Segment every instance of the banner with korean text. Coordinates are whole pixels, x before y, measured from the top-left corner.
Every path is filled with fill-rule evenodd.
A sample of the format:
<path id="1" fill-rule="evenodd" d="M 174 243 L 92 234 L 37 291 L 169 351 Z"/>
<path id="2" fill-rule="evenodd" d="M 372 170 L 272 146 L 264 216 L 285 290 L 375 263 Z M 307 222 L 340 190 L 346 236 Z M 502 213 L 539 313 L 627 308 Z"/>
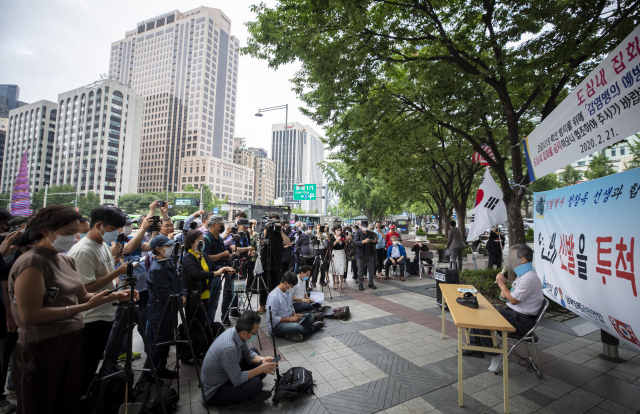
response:
<path id="1" fill-rule="evenodd" d="M 530 135 L 523 140 L 528 167 L 530 182 L 534 180 L 562 168 L 571 163 L 622 140 L 640 131 L 640 50 L 640 25 L 594 69 Z"/>
<path id="2" fill-rule="evenodd" d="M 635 274 L 636 240 L 640 235 L 640 168 L 552 191 L 534 193 L 535 268 L 542 281 L 546 296 L 615 336 L 621 338 L 621 343 L 626 343 L 640 350 L 640 307 L 639 284 Z"/>

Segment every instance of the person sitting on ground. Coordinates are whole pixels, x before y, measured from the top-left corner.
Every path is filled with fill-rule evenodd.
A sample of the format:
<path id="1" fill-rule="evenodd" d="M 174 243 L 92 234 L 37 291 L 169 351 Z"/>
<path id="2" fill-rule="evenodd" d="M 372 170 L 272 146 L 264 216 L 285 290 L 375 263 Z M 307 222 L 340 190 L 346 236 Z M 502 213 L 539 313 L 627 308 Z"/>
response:
<path id="1" fill-rule="evenodd" d="M 314 322 L 314 317 L 310 314 L 299 314 L 294 311 L 293 302 L 291 291 L 298 283 L 298 277 L 291 272 L 286 272 L 283 276 L 280 283 L 268 296 L 266 304 L 267 314 L 267 325 L 270 332 L 277 337 L 284 337 L 294 342 L 300 342 L 305 337 L 311 335 L 317 330 L 321 329 L 325 325 L 321 322 Z M 301 322 L 302 318 L 306 318 Z"/>
<path id="2" fill-rule="evenodd" d="M 514 266 L 513 270 L 517 276 L 510 291 L 506 286 L 506 277 L 502 272 L 497 274 L 496 281 L 500 288 L 502 298 L 507 300 L 506 307 L 499 310 L 503 317 L 516 329 L 515 334 L 522 336 L 531 330 L 535 324 L 544 300 L 542 283 L 532 265 L 533 255 L 533 250 L 525 244 L 518 244 L 510 247 L 509 262 Z M 473 356 L 482 358 L 486 355 L 493 357 L 489 371 L 498 372 L 502 366 L 503 354 L 467 350 L 463 350 L 463 356 Z M 494 342 L 490 338 L 471 336 L 470 345 L 492 347 Z M 471 334 L 490 335 L 490 330 L 471 329 Z"/>
<path id="3" fill-rule="evenodd" d="M 385 264 L 385 280 L 389 280 L 389 269 L 391 265 L 399 265 L 400 269 L 400 280 L 405 281 L 404 273 L 405 267 L 406 252 L 403 246 L 398 242 L 398 238 L 396 236 L 392 236 L 392 245 L 387 249 L 387 260 Z"/>
<path id="4" fill-rule="evenodd" d="M 313 302 L 315 301 L 309 298 L 305 291 L 306 283 L 308 281 L 311 274 L 312 268 L 307 265 L 302 265 L 298 275 L 298 282 L 292 290 L 291 292 L 292 296 L 294 311 L 297 313 L 309 312 L 318 308 L 322 305 Z"/>
<path id="5" fill-rule="evenodd" d="M 415 253 L 414 260 L 413 259 L 415 269 L 418 269 L 422 262 L 420 258 L 420 252 L 423 251 L 425 252 L 430 250 L 425 242 L 424 244 L 420 237 L 416 237 L 415 243 L 411 250 Z M 430 265 L 434 264 L 433 263 L 432 259 L 423 259 Z M 432 274 L 432 270 L 429 270 L 428 274 Z"/>
<path id="6" fill-rule="evenodd" d="M 201 375 L 207 405 L 218 407 L 241 403 L 248 400 L 259 402 L 265 401 L 271 396 L 271 392 L 262 390 L 263 386 L 262 379 L 268 374 L 273 375 L 277 367 L 277 363 L 272 363 L 273 357 L 261 357 L 255 348 L 249 349 L 247 342 L 253 342 L 257 337 L 261 319 L 257 311 L 247 310 L 238 319 L 234 328 L 228 329 L 216 339 L 207 352 L 203 361 Z"/>

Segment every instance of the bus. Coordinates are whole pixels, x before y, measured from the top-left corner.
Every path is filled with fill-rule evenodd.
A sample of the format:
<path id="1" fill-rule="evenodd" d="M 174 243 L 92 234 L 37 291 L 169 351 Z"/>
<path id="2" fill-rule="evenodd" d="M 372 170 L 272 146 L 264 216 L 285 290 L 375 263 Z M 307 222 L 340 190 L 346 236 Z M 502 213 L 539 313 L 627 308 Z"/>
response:
<path id="1" fill-rule="evenodd" d="M 332 215 L 314 214 L 307 214 L 293 213 L 290 222 L 292 225 L 299 221 L 306 224 L 313 223 L 313 226 L 320 224 L 327 226 L 331 229 L 336 225 L 342 225 L 343 221 L 341 217 Z"/>
<path id="2" fill-rule="evenodd" d="M 138 223 L 138 218 L 142 215 L 138 214 L 129 214 L 129 220 L 130 218 L 133 222 L 132 225 L 132 229 L 137 229 L 139 228 Z"/>

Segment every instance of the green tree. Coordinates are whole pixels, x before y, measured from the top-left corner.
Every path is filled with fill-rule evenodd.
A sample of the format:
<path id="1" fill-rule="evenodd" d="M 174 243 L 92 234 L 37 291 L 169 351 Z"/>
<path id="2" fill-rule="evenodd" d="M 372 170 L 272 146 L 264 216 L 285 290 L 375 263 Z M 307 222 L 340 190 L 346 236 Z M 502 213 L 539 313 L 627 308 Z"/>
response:
<path id="1" fill-rule="evenodd" d="M 571 165 L 567 165 L 563 171 L 560 176 L 560 181 L 564 186 L 568 186 L 576 184 L 582 180 L 582 172 L 576 169 Z"/>
<path id="2" fill-rule="evenodd" d="M 47 191 L 47 205 L 59 204 L 74 207 L 76 196 L 75 197 L 76 188 L 68 183 L 64 185 L 58 185 L 49 187 Z M 32 195 L 31 200 L 31 209 L 36 212 L 43 208 L 45 190 L 40 190 Z M 58 193 L 71 193 L 69 194 L 56 194 Z"/>
<path id="3" fill-rule="evenodd" d="M 11 194 L 9 193 L 0 193 L 0 209 L 2 209 L 7 210 L 7 206 L 10 205 L 11 199 Z"/>
<path id="4" fill-rule="evenodd" d="M 83 216 L 88 217 L 93 209 L 101 205 L 100 200 L 100 196 L 96 194 L 92 191 L 88 191 L 87 195 L 79 196 L 78 199 L 78 208 L 80 212 Z"/>
<path id="5" fill-rule="evenodd" d="M 318 123 L 332 126 L 341 122 L 346 126 L 327 138 L 336 141 L 349 137 L 351 131 L 344 119 L 357 106 L 366 107 L 377 94 L 387 93 L 403 105 L 386 112 L 374 111 L 369 120 L 378 125 L 392 120 L 399 122 L 416 117 L 429 119 L 465 140 L 486 159 L 495 174 L 507 205 L 510 239 L 515 243 L 526 242 L 520 210 L 523 192 L 513 189 L 512 184 L 528 185 L 521 141 L 539 121 L 547 117 L 566 95 L 569 89 L 579 83 L 638 23 L 638 15 L 632 13 L 637 5 L 633 0 L 588 0 L 577 2 L 554 0 L 533 0 L 528 2 L 482 1 L 453 2 L 441 0 L 402 2 L 371 0 L 320 2 L 313 0 L 281 0 L 271 9 L 263 3 L 251 8 L 257 15 L 257 21 L 246 23 L 251 35 L 244 52 L 267 61 L 272 69 L 298 60 L 303 64 L 293 81 L 296 91 L 307 106 L 305 113 Z M 480 146 L 487 143 L 496 160 L 490 158 Z M 345 152 L 358 149 L 350 145 Z"/>
<path id="6" fill-rule="evenodd" d="M 610 175 L 615 173 L 611 160 L 604 154 L 597 152 L 593 156 L 586 171 L 584 173 L 584 177 L 589 180 L 592 180 Z"/>
<path id="7" fill-rule="evenodd" d="M 640 134 L 634 134 L 638 140 L 634 141 L 629 141 L 629 148 L 630 152 L 633 157 L 629 163 L 625 163 L 625 169 L 631 169 L 640 167 Z"/>

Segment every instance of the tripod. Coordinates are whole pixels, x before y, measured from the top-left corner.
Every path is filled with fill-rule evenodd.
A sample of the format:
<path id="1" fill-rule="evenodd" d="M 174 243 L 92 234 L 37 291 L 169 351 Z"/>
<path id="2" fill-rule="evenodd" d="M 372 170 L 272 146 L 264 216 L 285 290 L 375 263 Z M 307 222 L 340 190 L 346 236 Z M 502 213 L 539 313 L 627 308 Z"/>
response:
<path id="1" fill-rule="evenodd" d="M 206 400 L 200 372 L 190 336 L 189 328 L 191 325 L 185 315 L 182 305 L 182 296 L 178 294 L 171 294 L 168 301 L 165 305 L 157 328 L 152 350 L 157 346 L 161 346 L 165 345 L 172 346 L 176 346 L 176 365 L 174 369 L 178 374 L 177 385 L 178 395 L 180 392 L 179 388 L 180 386 L 180 358 L 177 349 L 177 344 L 184 344 L 188 345 L 195 368 L 199 386 L 204 402 Z M 166 315 L 171 306 L 170 333 L 170 340 L 165 342 L 157 343 L 158 339 L 164 323 Z M 186 340 L 178 339 L 177 315 L 180 315 L 181 321 L 187 329 L 185 329 Z M 177 267 L 178 249 L 174 248 L 172 256 L 176 267 L 176 276 L 177 274 Z M 152 354 L 148 353 L 148 360 L 153 366 Z M 210 410 L 205 403 L 208 414 Z M 167 386 L 168 389 L 171 383 L 170 380 Z"/>
<path id="2" fill-rule="evenodd" d="M 121 345 L 115 343 L 115 338 L 116 340 L 125 328 L 128 333 L 127 338 L 126 357 L 124 370 L 116 373 L 105 375 L 105 371 L 107 364 L 103 364 L 98 372 L 97 377 L 99 380 L 103 380 L 118 376 L 126 378 L 125 405 L 129 402 L 133 403 L 133 371 L 137 371 L 148 372 L 153 376 L 155 384 L 159 391 L 160 387 L 156 374 L 156 370 L 152 360 L 149 357 L 149 368 L 134 369 L 132 365 L 132 353 L 133 331 L 136 324 L 142 326 L 142 319 L 139 308 L 134 299 L 134 292 L 137 280 L 136 276 L 133 273 L 133 263 L 127 263 L 127 276 L 123 279 L 124 283 L 120 286 L 110 291 L 111 292 L 127 287 L 130 289 L 130 300 L 123 304 L 124 310 L 121 314 L 116 334 L 112 336 L 105 350 L 105 355 L 110 355 L 113 347 Z M 150 357 L 152 347 L 150 347 L 145 334 L 141 331 L 141 336 L 144 345 L 145 353 Z M 87 414 L 95 413 L 97 400 L 87 405 Z M 167 414 L 165 405 L 161 394 L 159 394 L 163 413 Z M 89 391 L 97 394 L 99 389 L 94 389 Z M 125 317 L 127 322 L 124 325 Z"/>
<path id="3" fill-rule="evenodd" d="M 318 277 L 318 274 L 322 275 L 322 270 L 324 270 L 324 265 L 327 260 L 326 257 L 330 252 L 330 250 L 327 245 L 327 247 L 325 250 L 325 257 L 323 258 L 321 254 L 321 250 L 316 247 L 314 242 L 315 256 L 312 268 L 315 273 L 316 265 L 318 265 L 318 273 L 314 276 Z M 325 285 L 327 285 L 331 300 L 333 299 L 332 295 L 331 290 L 328 286 L 328 280 L 325 279 Z M 324 293 L 324 286 L 320 282 L 321 288 L 321 292 Z M 326 278 L 328 275 L 328 268 L 325 276 Z"/>

